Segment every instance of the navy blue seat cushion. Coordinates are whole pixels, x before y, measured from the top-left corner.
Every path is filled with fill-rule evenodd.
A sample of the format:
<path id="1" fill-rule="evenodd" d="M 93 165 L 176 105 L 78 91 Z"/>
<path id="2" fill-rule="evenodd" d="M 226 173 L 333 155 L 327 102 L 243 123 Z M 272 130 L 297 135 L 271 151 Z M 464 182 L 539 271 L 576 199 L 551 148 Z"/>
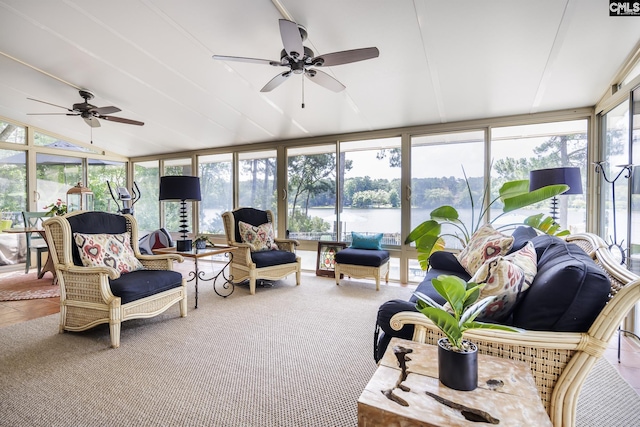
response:
<path id="1" fill-rule="evenodd" d="M 414 330 L 414 325 L 406 325 L 399 331 L 393 330 L 390 326 L 390 319 L 397 313 L 404 311 L 417 311 L 414 302 L 410 302 L 405 300 L 395 299 L 383 303 L 379 308 L 377 316 L 377 324 L 382 331 L 379 335 L 374 336 L 374 358 L 377 363 L 383 356 L 392 337 L 397 337 L 405 339 L 412 339 Z"/>
<path id="2" fill-rule="evenodd" d="M 278 265 L 292 263 L 296 263 L 296 257 L 295 253 L 287 251 L 279 250 L 269 250 L 267 251 L 251 252 L 251 257 L 257 268 L 260 268 Z"/>
<path id="3" fill-rule="evenodd" d="M 182 276 L 179 272 L 168 270 L 139 270 L 121 275 L 118 279 L 110 280 L 110 286 L 113 294 L 121 298 L 121 304 L 125 304 L 140 299 L 168 290 L 181 286 L 182 282 Z"/>
<path id="4" fill-rule="evenodd" d="M 518 327 L 533 330 L 567 332 L 586 332 L 607 302 L 610 291 L 610 283 L 604 271 L 578 246 L 553 236 L 542 235 L 532 239 L 538 255 L 538 272 L 531 286 L 526 292 L 525 296 L 517 305 L 513 313 L 513 324 Z"/>
<path id="5" fill-rule="evenodd" d="M 335 262 L 339 264 L 347 264 L 372 267 L 379 267 L 388 261 L 390 256 L 388 251 L 384 250 L 358 249 L 350 247 L 339 251 L 335 257 Z"/>
<path id="6" fill-rule="evenodd" d="M 235 226 L 235 242 L 242 242 L 242 239 L 239 228 L 238 223 L 240 221 L 250 224 L 254 226 L 259 226 L 268 222 L 267 212 L 263 210 L 259 210 L 254 208 L 240 208 L 232 212 L 233 214 Z"/>
<path id="7" fill-rule="evenodd" d="M 125 216 L 103 212 L 92 211 L 76 215 L 67 218 L 73 233 L 94 234 L 119 234 L 127 232 L 126 221 Z M 74 265 L 83 266 L 77 246 L 73 243 L 72 248 L 72 254 Z"/>

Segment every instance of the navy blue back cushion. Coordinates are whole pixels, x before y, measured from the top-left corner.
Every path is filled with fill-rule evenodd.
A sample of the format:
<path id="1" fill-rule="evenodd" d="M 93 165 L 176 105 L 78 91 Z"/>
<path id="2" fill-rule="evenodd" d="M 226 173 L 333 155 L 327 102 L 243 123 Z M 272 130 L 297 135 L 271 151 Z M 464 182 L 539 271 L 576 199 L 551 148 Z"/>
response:
<path id="1" fill-rule="evenodd" d="M 263 210 L 259 210 L 254 208 L 240 208 L 233 212 L 235 229 L 235 242 L 242 242 L 242 238 L 240 234 L 238 223 L 240 221 L 250 224 L 254 226 L 258 226 L 267 223 L 268 219 L 267 212 Z"/>
<path id="2" fill-rule="evenodd" d="M 542 235 L 532 239 L 538 255 L 538 271 L 531 286 L 513 312 L 513 325 L 521 328 L 533 330 L 567 332 L 586 332 L 607 302 L 610 291 L 610 282 L 604 271 L 578 246 L 553 236 Z"/>
<path id="3" fill-rule="evenodd" d="M 92 211 L 72 216 L 67 219 L 71 227 L 72 233 L 95 234 L 119 234 L 127 232 L 126 219 L 124 216 L 110 213 Z M 83 266 L 77 246 L 73 243 L 72 248 L 73 263 L 78 266 Z"/>

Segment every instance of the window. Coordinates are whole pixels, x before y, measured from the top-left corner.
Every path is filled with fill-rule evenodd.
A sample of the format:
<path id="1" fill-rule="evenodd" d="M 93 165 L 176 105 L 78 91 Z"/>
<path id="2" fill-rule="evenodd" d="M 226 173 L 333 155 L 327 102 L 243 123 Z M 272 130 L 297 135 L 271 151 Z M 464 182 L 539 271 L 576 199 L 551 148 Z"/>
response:
<path id="1" fill-rule="evenodd" d="M 200 210 L 199 219 L 199 231 L 203 233 L 224 234 L 224 228 L 221 215 L 225 212 L 232 210 L 233 206 L 232 153 L 227 154 L 200 156 L 198 162 L 202 200 L 199 206 Z"/>
<path id="2" fill-rule="evenodd" d="M 66 193 L 72 187 L 83 181 L 83 167 L 81 158 L 63 156 L 41 153 L 36 153 L 36 159 L 37 193 L 36 191 L 37 207 L 37 211 L 46 211 L 45 206 L 55 203 L 59 199 L 63 200 L 66 204 Z"/>
<path id="3" fill-rule="evenodd" d="M 159 205 L 159 161 L 155 160 L 153 161 L 137 162 L 133 164 L 134 180 L 140 191 L 140 200 L 136 203 L 134 213 L 137 220 L 140 231 L 140 236 L 142 236 L 147 232 L 155 230 L 160 226 Z"/>
<path id="4" fill-rule="evenodd" d="M 400 180 L 401 176 L 401 139 L 397 137 L 340 143 L 342 167 L 341 179 L 342 185 L 342 208 L 338 214 L 338 218 L 332 221 L 334 229 L 339 223 L 341 232 L 341 241 L 351 241 L 351 232 L 383 233 L 383 245 L 399 246 L 402 242 L 400 234 L 401 216 Z"/>
<path id="5" fill-rule="evenodd" d="M 626 177 L 626 172 L 619 166 L 630 164 L 629 123 L 629 104 L 626 100 L 602 117 L 602 128 L 604 132 L 602 148 L 602 172 L 597 176 L 601 184 L 601 235 L 609 243 L 621 243 L 627 236 L 628 201 L 629 181 Z M 615 181 L 611 184 L 605 180 L 605 175 L 609 181 Z M 615 200 L 612 198 L 615 190 Z"/>
<path id="6" fill-rule="evenodd" d="M 26 140 L 25 135 L 26 135 L 25 128 L 20 126 L 5 122 L 0 120 L 0 141 L 5 142 L 19 144 L 26 144 Z"/>
<path id="7" fill-rule="evenodd" d="M 4 150 L 0 148 L 0 204 L 1 220 L 10 221 L 14 225 L 18 224 L 22 222 L 21 212 L 27 209 L 27 196 L 26 192 L 27 188 L 26 184 L 27 180 L 26 155 L 25 151 Z"/>
<path id="8" fill-rule="evenodd" d="M 411 143 L 411 228 L 414 228 L 429 218 L 432 210 L 443 205 L 449 205 L 455 207 L 468 230 L 472 230 L 477 223 L 484 184 L 484 130 L 413 137 Z M 446 247 L 461 249 L 461 243 L 454 238 L 445 238 Z M 469 182 L 475 203 L 473 210 L 465 179 L 465 173 Z M 443 225 L 443 234 L 447 229 L 448 225 Z M 450 232 L 455 233 L 455 229 L 451 228 Z"/>
<path id="9" fill-rule="evenodd" d="M 88 182 L 87 186 L 94 194 L 94 210 L 116 213 L 122 206 L 121 202 L 119 207 L 111 196 L 107 182 L 109 182 L 117 201 L 117 193 L 115 193 L 118 187 L 126 187 L 126 163 L 120 162 L 97 159 L 88 159 Z"/>
<path id="10" fill-rule="evenodd" d="M 287 150 L 288 160 L 288 193 L 287 197 L 288 207 L 288 216 L 287 227 L 290 232 L 290 237 L 303 240 L 336 240 L 336 230 L 331 228 L 333 223 L 331 219 L 335 212 L 336 198 L 335 191 L 336 163 L 335 154 L 336 148 L 335 144 L 318 146 L 296 148 Z"/>
<path id="11" fill-rule="evenodd" d="M 238 169 L 239 180 L 238 197 L 238 204 L 242 207 L 251 207 L 263 210 L 272 210 L 277 218 L 277 205 L 276 154 L 276 150 L 266 150 L 264 151 L 244 152 L 239 154 Z M 274 218 L 274 225 L 277 224 L 276 218 Z"/>
<path id="12" fill-rule="evenodd" d="M 586 231 L 586 209 L 587 139 L 588 120 L 578 120 L 517 126 L 492 128 L 491 152 L 493 163 L 491 174 L 491 186 L 494 197 L 498 194 L 498 190 L 505 181 L 529 179 L 529 172 L 533 170 L 563 167 L 579 167 L 582 181 L 582 194 L 572 195 L 561 195 L 557 197 L 558 207 L 557 221 L 564 229 L 568 229 L 573 233 Z M 523 222 L 526 217 L 539 213 L 550 214 L 551 201 L 546 201 L 512 212 L 496 219 L 496 224 L 518 224 Z M 491 213 L 492 219 L 502 213 L 502 206 L 497 203 Z"/>
<path id="13" fill-rule="evenodd" d="M 59 138 L 38 132 L 34 132 L 34 145 L 41 146 L 49 148 L 53 148 L 77 152 L 94 153 L 99 153 L 98 151 L 85 147 L 77 145 L 67 141 L 61 140 Z"/>

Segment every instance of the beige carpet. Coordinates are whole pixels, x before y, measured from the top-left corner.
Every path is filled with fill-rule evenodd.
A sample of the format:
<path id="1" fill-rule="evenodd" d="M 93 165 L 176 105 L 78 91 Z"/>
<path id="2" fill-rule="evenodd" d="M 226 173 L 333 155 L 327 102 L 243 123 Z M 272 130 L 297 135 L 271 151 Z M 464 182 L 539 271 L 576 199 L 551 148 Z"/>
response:
<path id="1" fill-rule="evenodd" d="M 0 329 L 0 426 L 150 426 L 154 425 L 209 426 L 355 426 L 357 422 L 357 399 L 376 368 L 372 354 L 372 339 L 377 306 L 388 299 L 408 297 L 410 290 L 382 285 L 379 293 L 372 282 L 346 281 L 339 287 L 330 279 L 303 274 L 302 286 L 295 288 L 293 277 L 276 283 L 273 288 L 258 288 L 255 296 L 250 296 L 247 287 L 239 287 L 227 300 L 217 296 L 209 284 L 201 286 L 199 308 L 194 311 L 192 291 L 188 318 L 179 318 L 177 307 L 156 318 L 123 323 L 121 348 L 109 349 L 108 327 L 103 326 L 81 333 L 57 334 L 58 315 L 47 317 Z M 595 370 L 604 373 L 583 393 L 580 410 L 598 414 L 611 422 L 590 421 L 581 425 L 635 425 L 640 411 L 640 398 L 606 362 Z"/>

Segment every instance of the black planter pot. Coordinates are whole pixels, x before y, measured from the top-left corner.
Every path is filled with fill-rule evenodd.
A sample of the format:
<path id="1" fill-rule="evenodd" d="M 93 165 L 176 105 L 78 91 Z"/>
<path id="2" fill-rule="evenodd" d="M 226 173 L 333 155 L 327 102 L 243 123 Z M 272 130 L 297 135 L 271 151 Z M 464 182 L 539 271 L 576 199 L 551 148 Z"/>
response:
<path id="1" fill-rule="evenodd" d="M 442 338 L 438 340 L 438 361 L 439 379 L 441 383 L 450 388 L 462 391 L 470 391 L 477 388 L 478 380 L 477 346 L 469 341 L 463 340 L 471 345 L 472 350 L 468 352 L 458 352 L 448 349 L 448 338 Z"/>

